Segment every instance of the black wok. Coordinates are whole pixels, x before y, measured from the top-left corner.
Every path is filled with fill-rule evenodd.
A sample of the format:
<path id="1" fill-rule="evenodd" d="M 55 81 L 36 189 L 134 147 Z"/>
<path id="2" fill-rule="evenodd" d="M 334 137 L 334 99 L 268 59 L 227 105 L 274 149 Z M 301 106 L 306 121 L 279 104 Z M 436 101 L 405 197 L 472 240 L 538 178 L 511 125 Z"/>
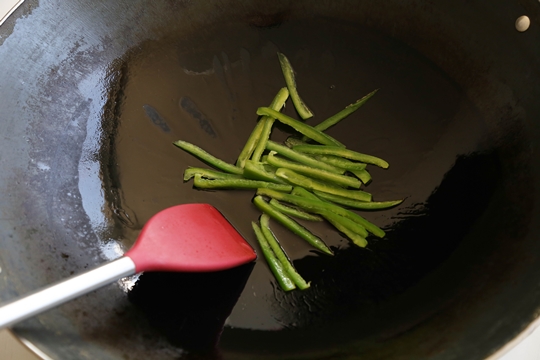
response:
<path id="1" fill-rule="evenodd" d="M 538 193 L 540 94 L 540 5 L 534 0 L 504 1 L 290 1 L 27 1 L 0 29 L 0 167 L 0 297 L 3 301 L 118 256 L 130 245 L 146 220 L 155 212 L 178 203 L 207 201 L 218 207 L 251 244 L 255 244 L 249 223 L 259 215 L 250 202 L 251 192 L 198 192 L 180 181 L 184 167 L 201 163 L 170 145 L 179 138 L 195 143 L 232 163 L 256 121 L 255 107 L 266 105 L 283 84 L 275 54 L 278 49 L 288 55 L 297 70 L 300 92 L 320 121 L 374 89 L 381 89 L 359 112 L 329 131 L 351 148 L 384 157 L 392 166 L 386 171 L 374 169 L 370 190 L 378 200 L 406 198 L 401 207 L 365 216 L 388 230 L 386 239 L 370 241 L 369 251 L 350 247 L 340 235 L 322 226 L 315 229 L 337 253 L 333 259 L 314 252 L 276 226 L 299 270 L 313 285 L 308 291 L 284 294 L 275 286 L 264 262 L 259 262 L 230 287 L 231 297 L 220 291 L 205 292 L 204 279 L 187 280 L 162 273 L 124 280 L 14 327 L 14 332 L 53 359 L 168 359 L 198 357 L 233 359 L 271 358 L 416 359 L 482 359 L 494 354 L 535 320 L 540 309 L 540 258 Z M 214 316 L 214 337 L 243 289 L 225 325 L 217 351 L 201 354 L 181 339 L 217 304 L 229 303 Z M 521 34 L 514 29 L 514 20 L 525 13 L 532 19 L 531 29 Z M 281 126 L 272 136 L 282 141 L 291 130 Z M 214 299 L 207 303 L 183 303 L 183 299 Z"/>

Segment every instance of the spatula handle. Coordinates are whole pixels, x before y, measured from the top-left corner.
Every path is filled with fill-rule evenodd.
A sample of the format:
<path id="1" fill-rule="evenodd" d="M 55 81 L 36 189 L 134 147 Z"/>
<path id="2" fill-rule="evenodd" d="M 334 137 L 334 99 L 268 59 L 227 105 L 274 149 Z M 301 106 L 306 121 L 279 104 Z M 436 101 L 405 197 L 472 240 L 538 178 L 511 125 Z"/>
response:
<path id="1" fill-rule="evenodd" d="M 77 297 L 106 285 L 123 277 L 135 274 L 135 263 L 127 256 L 104 264 L 96 268 L 51 285 L 35 292 L 12 301 L 5 304 L 0 304 L 0 329 L 11 325 L 45 311 Z"/>

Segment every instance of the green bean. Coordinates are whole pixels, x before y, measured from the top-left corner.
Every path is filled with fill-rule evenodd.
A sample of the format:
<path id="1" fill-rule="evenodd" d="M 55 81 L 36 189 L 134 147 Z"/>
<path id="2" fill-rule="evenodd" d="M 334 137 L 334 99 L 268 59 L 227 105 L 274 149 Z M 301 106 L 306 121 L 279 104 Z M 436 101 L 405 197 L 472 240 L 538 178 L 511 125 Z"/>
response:
<path id="1" fill-rule="evenodd" d="M 244 168 L 244 176 L 246 179 L 266 181 L 275 183 L 280 184 L 287 184 L 283 179 L 279 178 L 275 175 L 275 171 L 268 171 L 265 167 L 263 163 L 256 162 L 251 160 L 246 160 Z"/>
<path id="2" fill-rule="evenodd" d="M 310 195 L 310 197 L 306 197 L 298 195 L 287 194 L 268 189 L 261 188 L 257 190 L 257 195 L 262 196 L 266 196 L 272 199 L 275 199 L 279 201 L 283 201 L 292 204 L 301 208 L 308 212 L 313 213 L 319 214 L 323 213 L 327 211 L 333 211 L 332 204 L 324 202 L 319 199 L 314 195 L 308 192 Z M 306 190 L 300 187 L 294 187 L 292 191 L 297 191 L 297 189 L 301 189 Z M 337 213 L 339 215 L 343 214 Z"/>
<path id="3" fill-rule="evenodd" d="M 366 229 L 358 223 L 348 218 L 334 213 L 330 210 L 321 210 L 320 214 L 338 230 L 345 234 L 351 241 L 357 245 L 363 247 L 367 245 L 365 238 L 368 234 Z M 291 194 L 316 201 L 320 201 L 320 199 L 312 193 L 301 187 L 294 187 Z"/>
<path id="4" fill-rule="evenodd" d="M 259 141 L 253 153 L 252 160 L 259 161 L 265 149 L 266 143 L 269 139 L 273 124 L 274 124 L 274 119 L 269 116 L 265 116 L 259 121 L 264 121 L 264 124 Z M 284 105 L 289 95 L 287 88 L 282 88 L 278 93 L 275 98 L 270 107 L 271 109 L 279 112 Z"/>
<path id="5" fill-rule="evenodd" d="M 330 211 L 338 215 L 340 215 L 356 222 L 364 227 L 369 232 L 376 236 L 381 238 L 385 236 L 385 232 L 384 231 L 361 216 L 351 211 L 329 202 L 324 202 L 320 199 L 316 200 L 311 197 L 312 194 L 308 192 L 310 196 L 306 197 L 278 192 L 271 189 L 259 188 L 261 189 L 257 189 L 257 195 L 262 196 L 266 196 L 281 201 L 287 202 L 303 209 L 308 212 L 320 214 L 325 211 Z M 293 193 L 298 194 L 300 188 L 297 187 L 293 188 Z"/>
<path id="6" fill-rule="evenodd" d="M 295 78 L 294 71 L 289 61 L 285 55 L 279 52 L 277 54 L 281 67 L 287 87 L 290 93 L 291 99 L 298 113 L 303 120 L 310 118 L 314 115 L 311 111 L 300 97 L 297 90 Z"/>
<path id="7" fill-rule="evenodd" d="M 374 156 L 364 154 L 350 150 L 341 148 L 337 146 L 304 145 L 298 145 L 293 147 L 293 150 L 308 154 L 325 155 L 335 155 L 369 164 L 375 165 L 385 169 L 390 165 L 384 160 Z"/>
<path id="8" fill-rule="evenodd" d="M 272 189 L 278 191 L 290 192 L 292 190 L 292 186 L 283 184 L 277 184 L 269 182 L 263 181 L 244 179 L 219 179 L 211 180 L 203 179 L 200 175 L 196 175 L 194 179 L 194 187 L 202 189 L 248 189 L 267 188 Z"/>
<path id="9" fill-rule="evenodd" d="M 295 171 L 284 168 L 279 168 L 276 172 L 276 176 L 286 180 L 290 183 L 296 185 L 303 187 L 309 190 L 316 190 L 353 199 L 363 201 L 371 201 L 371 194 L 360 190 L 349 190 L 326 184 L 320 182 L 299 174 Z"/>
<path id="10" fill-rule="evenodd" d="M 261 141 L 261 138 L 265 136 L 263 130 L 268 119 L 272 119 L 268 117 L 262 117 L 256 125 L 249 137 L 240 154 L 237 159 L 236 166 L 243 168 L 245 164 L 245 161 L 249 159 L 256 150 L 258 145 Z M 286 88 L 282 88 L 278 93 L 270 104 L 270 108 L 279 111 L 283 106 L 288 96 L 288 91 Z M 263 145 L 261 152 L 265 150 Z M 265 135 L 268 137 L 268 134 Z M 260 158 L 260 155 L 257 157 Z"/>
<path id="11" fill-rule="evenodd" d="M 275 199 L 271 199 L 269 203 L 278 210 L 289 216 L 309 221 L 322 221 L 322 218 L 316 215 L 310 214 L 302 210 L 290 207 L 282 204 Z"/>
<path id="12" fill-rule="evenodd" d="M 333 255 L 333 253 L 320 238 L 311 233 L 311 232 L 289 217 L 281 212 L 270 205 L 260 196 L 256 196 L 253 201 L 256 206 L 262 211 L 270 216 L 297 235 L 319 250 L 329 255 Z"/>
<path id="13" fill-rule="evenodd" d="M 335 223 L 338 223 L 342 226 L 337 229 L 341 231 L 341 227 L 345 227 L 351 231 L 365 238 L 368 236 L 368 232 L 363 226 L 356 222 L 350 219 L 334 213 L 330 211 L 325 211 L 321 215 L 335 226 Z"/>
<path id="14" fill-rule="evenodd" d="M 299 289 L 304 290 L 310 287 L 310 284 L 305 281 L 302 276 L 298 273 L 289 259 L 284 252 L 279 243 L 277 239 L 271 230 L 269 225 L 269 221 L 270 217 L 265 213 L 261 215 L 260 221 L 261 227 L 262 232 L 271 248 L 283 267 L 289 277 Z"/>
<path id="15" fill-rule="evenodd" d="M 378 89 L 376 89 L 365 96 L 358 100 L 354 103 L 349 105 L 339 112 L 315 126 L 315 128 L 321 131 L 325 131 L 326 130 L 348 116 L 349 115 L 357 110 L 368 101 L 371 97 L 377 93 Z"/>
<path id="16" fill-rule="evenodd" d="M 298 152 L 270 140 L 266 143 L 266 148 L 271 151 L 274 151 L 281 155 L 298 162 L 306 165 L 338 174 L 342 174 L 345 173 L 345 170 L 325 163 L 317 160 L 307 155 Z"/>
<path id="17" fill-rule="evenodd" d="M 239 179 L 243 177 L 241 175 L 226 173 L 211 169 L 192 167 L 188 167 L 184 172 L 184 181 L 188 181 L 196 175 L 200 174 L 203 178 L 212 179 Z"/>
<path id="18" fill-rule="evenodd" d="M 274 275 L 277 281 L 281 288 L 285 291 L 290 291 L 296 288 L 296 286 L 293 282 L 288 273 L 284 268 L 282 264 L 278 259 L 273 251 L 261 229 L 255 222 L 252 222 L 252 227 L 254 231 L 264 256 L 267 262 L 270 269 Z"/>
<path id="19" fill-rule="evenodd" d="M 401 204 L 403 200 L 390 201 L 378 202 L 367 202 L 357 201 L 334 195 L 317 191 L 314 191 L 315 195 L 325 200 L 328 200 L 335 203 L 358 209 L 365 210 L 376 210 L 387 209 L 395 206 Z"/>
<path id="20" fill-rule="evenodd" d="M 174 145 L 191 154 L 219 169 L 228 173 L 237 174 L 241 175 L 243 173 L 243 169 L 239 167 L 235 166 L 215 157 L 199 147 L 195 145 L 181 140 L 179 140 L 173 143 Z"/>
<path id="21" fill-rule="evenodd" d="M 366 169 L 366 164 L 364 163 L 353 162 L 349 160 L 337 156 L 329 155 L 314 155 L 313 157 L 318 160 L 332 165 L 337 167 L 351 171 L 357 171 Z"/>
<path id="22" fill-rule="evenodd" d="M 344 148 L 345 146 L 341 143 L 335 139 L 328 135 L 298 120 L 292 118 L 282 113 L 276 111 L 267 107 L 261 107 L 257 109 L 257 115 L 266 115 L 271 117 L 275 119 L 284 124 L 288 125 L 292 127 L 299 132 L 316 141 L 322 144 L 327 145 L 335 146 Z"/>
<path id="23" fill-rule="evenodd" d="M 273 155 L 272 151 L 268 156 L 268 163 L 278 168 L 286 168 L 311 177 L 323 180 L 340 185 L 344 186 L 348 186 L 356 189 L 360 189 L 361 183 L 358 179 L 349 176 L 332 173 L 324 170 L 318 169 L 283 159 L 281 159 Z"/>
<path id="24" fill-rule="evenodd" d="M 247 160 L 251 157 L 256 147 L 260 140 L 263 129 L 266 123 L 265 118 L 267 117 L 263 117 L 258 121 L 247 140 L 245 145 L 237 159 L 236 166 L 244 168 L 245 162 Z"/>
<path id="25" fill-rule="evenodd" d="M 371 180 L 372 179 L 370 173 L 365 169 L 361 170 L 351 170 L 351 172 L 361 180 L 363 184 L 368 184 Z"/>
<path id="26" fill-rule="evenodd" d="M 356 245 L 360 247 L 366 247 L 368 243 L 365 237 L 367 235 L 367 231 L 365 236 L 363 236 L 351 230 L 341 222 L 337 219 L 332 217 L 327 217 L 327 219 L 336 229 L 344 234 Z M 339 219 L 340 215 L 333 215 Z M 350 221 L 351 220 L 341 217 L 342 218 Z"/>
<path id="27" fill-rule="evenodd" d="M 299 186 L 294 186 L 293 189 L 290 194 L 297 196 L 299 196 L 318 201 L 321 201 L 321 199 L 319 198 L 311 192 Z"/>
<path id="28" fill-rule="evenodd" d="M 306 142 L 296 138 L 289 136 L 284 142 L 287 147 L 292 148 L 296 145 L 303 145 L 307 144 Z"/>

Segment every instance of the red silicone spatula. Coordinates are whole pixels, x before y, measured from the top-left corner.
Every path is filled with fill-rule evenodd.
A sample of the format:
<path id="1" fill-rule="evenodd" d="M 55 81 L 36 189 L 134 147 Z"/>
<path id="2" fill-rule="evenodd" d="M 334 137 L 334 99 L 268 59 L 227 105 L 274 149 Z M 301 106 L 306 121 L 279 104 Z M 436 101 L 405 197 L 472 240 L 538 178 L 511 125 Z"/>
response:
<path id="1" fill-rule="evenodd" d="M 217 209 L 207 204 L 185 204 L 165 209 L 152 217 L 143 228 L 134 246 L 123 257 L 76 276 L 67 279 L 10 302 L 0 307 L 0 329 L 23 320 L 124 277 L 145 271 L 212 272 L 231 268 L 256 260 L 256 254 L 250 246 L 223 216 Z"/>

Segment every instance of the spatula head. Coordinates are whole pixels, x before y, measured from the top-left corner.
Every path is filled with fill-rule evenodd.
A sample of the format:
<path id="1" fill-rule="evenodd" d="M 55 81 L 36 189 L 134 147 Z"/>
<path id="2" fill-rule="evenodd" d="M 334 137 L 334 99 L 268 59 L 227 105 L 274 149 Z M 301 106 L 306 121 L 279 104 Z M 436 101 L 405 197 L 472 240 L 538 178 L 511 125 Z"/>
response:
<path id="1" fill-rule="evenodd" d="M 256 254 L 251 247 L 215 207 L 207 204 L 186 204 L 176 206 L 163 210 L 152 217 L 143 228 L 134 246 L 125 254 L 135 262 L 137 272 L 150 271 L 209 272 L 228 269 L 256 260 Z"/>

